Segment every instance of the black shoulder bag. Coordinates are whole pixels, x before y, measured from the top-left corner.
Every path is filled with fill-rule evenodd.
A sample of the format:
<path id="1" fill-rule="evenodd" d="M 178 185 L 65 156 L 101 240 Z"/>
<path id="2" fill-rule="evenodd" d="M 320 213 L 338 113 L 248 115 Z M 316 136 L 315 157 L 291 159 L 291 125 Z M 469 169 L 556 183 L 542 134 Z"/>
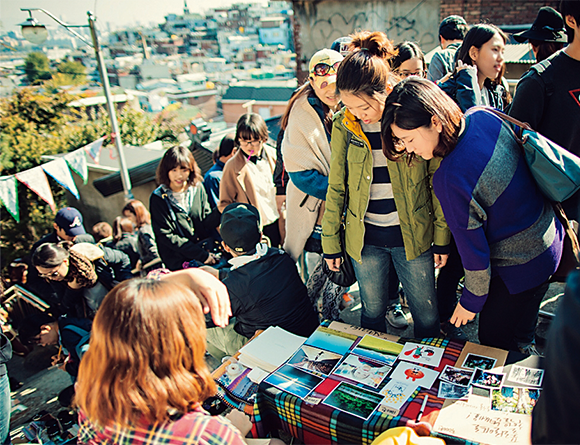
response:
<path id="1" fill-rule="evenodd" d="M 357 281 L 351 259 L 346 250 L 345 239 L 346 221 L 346 214 L 348 207 L 348 199 L 349 195 L 348 184 L 348 149 L 352 135 L 349 131 L 348 133 L 345 156 L 345 194 L 339 231 L 339 235 L 341 247 L 342 261 L 338 272 L 330 270 L 327 263 L 323 258 L 322 264 L 323 270 L 328 276 L 331 281 L 340 286 L 345 287 L 350 287 Z"/>

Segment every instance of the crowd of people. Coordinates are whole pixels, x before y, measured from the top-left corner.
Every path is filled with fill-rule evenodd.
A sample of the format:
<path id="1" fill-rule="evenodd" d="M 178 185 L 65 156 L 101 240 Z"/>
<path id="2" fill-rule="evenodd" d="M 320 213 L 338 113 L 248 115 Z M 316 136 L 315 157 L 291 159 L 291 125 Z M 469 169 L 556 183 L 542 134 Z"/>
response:
<path id="1" fill-rule="evenodd" d="M 86 234 L 81 213 L 71 206 L 57 211 L 53 231 L 37 242 L 31 252 L 26 286 L 50 304 L 50 312 L 23 321 L 20 338 L 27 343 L 60 344 L 69 353 L 62 367 L 77 381 L 75 403 L 80 409 L 80 443 L 145 443 L 145 436 L 177 439 L 192 434 L 211 443 L 243 443 L 241 434 L 228 420 L 209 417 L 200 406 L 216 390 L 204 361 L 205 352 L 219 359 L 237 352 L 258 330 L 277 325 L 300 336 L 309 336 L 323 319 L 338 319 L 346 288 L 331 281 L 322 266 L 337 272 L 344 261 L 352 262 L 361 297 L 361 327 L 386 333 L 386 323 L 406 328 L 409 318 L 401 309 L 402 294 L 408 306 L 417 338 L 445 336 L 466 341 L 462 326 L 479 314 L 479 341 L 485 345 L 537 355 L 534 336 L 540 304 L 561 258 L 564 231 L 550 204 L 537 187 L 510 132 L 501 119 L 482 106 L 493 107 L 526 122 L 569 151 L 580 155 L 580 2 L 562 0 L 559 11 L 542 7 L 532 28 L 513 37 L 531 43 L 539 62 L 522 77 L 512 100 L 505 77 L 504 49 L 509 37 L 492 23 L 469 26 L 461 16 L 449 16 L 440 23 L 440 47 L 427 68 L 421 48 L 411 40 L 394 44 L 383 31 L 362 31 L 341 39 L 312 55 L 307 81 L 295 91 L 281 120 L 281 131 L 275 147 L 268 144 L 268 129 L 262 116 L 250 112 L 239 117 L 234 134 L 226 135 L 214 155 L 214 165 L 203 178 L 190 149 L 178 145 L 167 150 L 157 166 L 157 186 L 147 203 L 129 200 L 112 223 L 99 222 Z M 563 203 L 569 217 L 578 221 L 578 196 Z M 231 419 L 244 431 L 243 417 Z M 458 299 L 458 283 L 465 280 Z"/>

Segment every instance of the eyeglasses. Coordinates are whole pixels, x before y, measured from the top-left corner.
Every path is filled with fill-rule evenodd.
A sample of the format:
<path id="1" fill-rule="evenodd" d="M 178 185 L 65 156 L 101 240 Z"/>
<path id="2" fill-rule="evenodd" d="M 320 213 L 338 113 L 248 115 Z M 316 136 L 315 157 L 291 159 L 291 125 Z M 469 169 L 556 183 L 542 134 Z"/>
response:
<path id="1" fill-rule="evenodd" d="M 339 61 L 340 62 L 336 62 L 332 65 L 331 65 L 324 63 L 319 63 L 314 66 L 311 72 L 312 73 L 316 76 L 325 76 L 329 73 L 331 69 L 333 69 L 335 73 L 336 73 L 341 62 Z"/>
<path id="2" fill-rule="evenodd" d="M 246 140 L 240 139 L 239 141 L 239 145 L 242 146 L 246 147 L 251 145 L 252 146 L 256 147 L 260 145 L 263 141 L 259 139 L 257 140 Z"/>
<path id="3" fill-rule="evenodd" d="M 406 78 L 410 76 L 411 76 L 425 77 L 425 71 L 423 70 L 419 70 L 412 72 L 404 70 L 403 71 L 399 71 L 397 72 L 398 74 L 401 78 Z"/>
<path id="4" fill-rule="evenodd" d="M 47 279 L 55 278 L 59 276 L 59 271 L 60 267 L 59 265 L 58 269 L 52 272 L 45 274 L 39 273 L 38 276 L 42 278 L 49 278 Z"/>

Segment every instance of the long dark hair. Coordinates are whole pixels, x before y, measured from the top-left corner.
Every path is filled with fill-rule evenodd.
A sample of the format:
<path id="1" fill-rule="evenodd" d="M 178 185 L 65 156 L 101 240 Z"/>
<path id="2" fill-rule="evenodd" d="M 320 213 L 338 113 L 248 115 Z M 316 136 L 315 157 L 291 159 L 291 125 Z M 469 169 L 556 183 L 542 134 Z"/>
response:
<path id="1" fill-rule="evenodd" d="M 407 130 L 430 126 L 434 115 L 442 122 L 442 130 L 438 147 L 434 151 L 434 156 L 443 157 L 455 148 L 461 124 L 462 113 L 458 105 L 433 82 L 415 76 L 411 76 L 397 84 L 387 98 L 381 121 L 381 131 L 383 146 L 383 151 L 386 157 L 391 160 L 397 160 L 406 154 L 409 164 L 415 159 L 414 153 L 408 153 L 403 146 L 397 143 L 391 131 L 391 124 L 395 124 L 400 128 Z"/>
<path id="2" fill-rule="evenodd" d="M 426 66 L 424 55 L 422 51 L 419 46 L 415 43 L 410 41 L 405 41 L 396 45 L 394 48 L 397 53 L 390 61 L 390 66 L 393 71 L 397 71 L 403 62 L 415 58 L 421 60 L 423 72 L 425 70 Z"/>
<path id="3" fill-rule="evenodd" d="M 352 39 L 350 46 L 352 51 L 341 63 L 338 69 L 336 87 L 339 92 L 347 92 L 359 97 L 365 95 L 374 99 L 381 99 L 390 90 L 389 81 L 391 73 L 389 61 L 396 53 L 392 43 L 383 32 L 375 32 L 363 31 L 351 35 Z"/>

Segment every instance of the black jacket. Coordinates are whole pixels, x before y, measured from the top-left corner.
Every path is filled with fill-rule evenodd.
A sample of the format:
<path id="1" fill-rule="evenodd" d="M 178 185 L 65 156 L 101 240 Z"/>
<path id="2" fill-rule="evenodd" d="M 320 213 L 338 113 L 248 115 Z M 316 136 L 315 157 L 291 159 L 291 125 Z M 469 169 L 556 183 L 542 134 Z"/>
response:
<path id="1" fill-rule="evenodd" d="M 457 103 L 463 112 L 474 106 L 483 105 L 481 101 L 481 92 L 479 87 L 476 73 L 469 69 L 464 69 L 457 72 L 452 76 L 446 82 L 439 84 L 440 88 Z M 507 94 L 505 88 L 486 79 L 484 83 L 488 93 L 489 106 L 502 111 L 507 107 Z"/>
<path id="2" fill-rule="evenodd" d="M 201 241 L 211 236 L 211 230 L 216 228 L 219 224 L 220 212 L 216 209 L 212 212 L 208 201 L 206 192 L 202 184 L 195 185 L 196 191 L 189 215 L 179 207 L 172 204 L 165 194 L 162 186 L 158 187 L 152 194 L 150 198 L 150 209 L 153 230 L 158 249 L 159 255 L 168 269 L 173 270 L 181 269 L 184 262 L 194 260 L 204 264 L 210 254 L 199 245 Z"/>
<path id="3" fill-rule="evenodd" d="M 308 337 L 319 326 L 318 317 L 307 294 L 307 290 L 299 275 L 295 264 L 291 257 L 282 250 L 275 248 L 269 248 L 266 254 L 260 258 L 250 262 L 226 273 L 220 271 L 220 276 L 228 290 L 233 315 L 236 319 L 234 328 L 236 332 L 249 338 L 259 329 L 266 329 L 270 326 L 278 326 L 297 335 Z"/>
<path id="4" fill-rule="evenodd" d="M 90 333 L 92 326 L 92 321 L 88 319 L 84 319 L 63 317 L 58 320 L 60 340 L 61 345 L 68 352 L 70 357 L 64 369 L 72 376 L 76 378 L 80 362 L 80 359 L 77 352 L 77 347 L 82 340 L 84 336 L 74 330 L 64 328 L 67 326 L 75 326 L 88 333 Z"/>

